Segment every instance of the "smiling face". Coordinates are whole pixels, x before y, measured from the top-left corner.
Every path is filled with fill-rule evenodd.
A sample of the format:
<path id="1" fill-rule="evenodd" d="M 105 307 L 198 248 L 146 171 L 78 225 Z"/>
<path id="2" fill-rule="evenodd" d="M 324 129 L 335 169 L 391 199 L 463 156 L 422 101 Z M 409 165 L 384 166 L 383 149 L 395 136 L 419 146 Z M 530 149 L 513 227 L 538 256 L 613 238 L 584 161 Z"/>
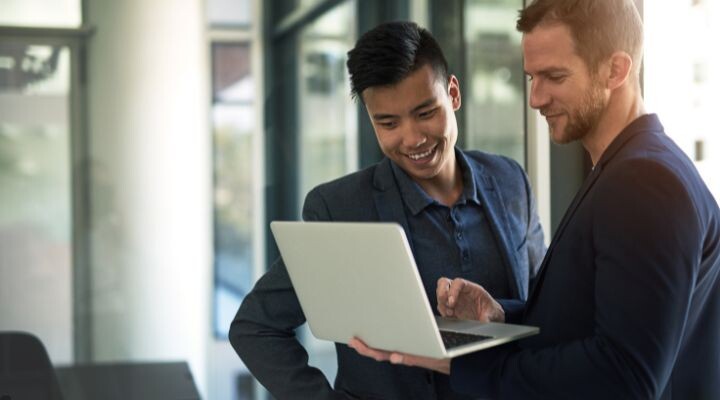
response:
<path id="1" fill-rule="evenodd" d="M 362 96 L 375 131 L 382 152 L 404 170 L 413 179 L 427 190 L 429 186 L 444 187 L 455 182 L 457 170 L 454 149 L 457 139 L 457 124 L 454 112 L 460 108 L 460 91 L 457 79 L 452 75 L 446 83 L 439 80 L 430 65 L 425 65 L 412 73 L 396 84 L 389 86 L 371 87 L 363 91 Z"/>
<path id="2" fill-rule="evenodd" d="M 522 44 L 525 70 L 531 81 L 530 106 L 538 110 L 547 120 L 553 142 L 561 144 L 583 139 L 595 130 L 607 106 L 609 92 L 604 87 L 595 74 L 591 73 L 587 65 L 576 52 L 570 31 L 564 24 L 555 24 L 551 25 L 539 25 L 524 35 Z"/>

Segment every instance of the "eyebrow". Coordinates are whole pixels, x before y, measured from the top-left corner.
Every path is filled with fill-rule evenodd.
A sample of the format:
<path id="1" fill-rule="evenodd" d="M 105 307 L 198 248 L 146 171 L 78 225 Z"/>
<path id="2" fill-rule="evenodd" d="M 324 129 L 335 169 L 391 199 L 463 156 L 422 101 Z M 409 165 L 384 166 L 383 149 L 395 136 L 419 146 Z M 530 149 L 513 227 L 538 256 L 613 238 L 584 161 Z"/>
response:
<path id="1" fill-rule="evenodd" d="M 543 69 L 534 74 L 535 75 L 546 76 L 556 73 L 569 73 L 570 71 L 569 69 L 561 67 L 548 67 L 550 68 Z M 525 74 L 529 76 L 530 76 L 534 75 L 525 70 Z"/>
<path id="2" fill-rule="evenodd" d="M 426 100 L 414 107 L 411 111 L 412 114 L 431 105 L 436 102 L 436 97 L 431 98 Z M 377 114 L 373 114 L 372 118 L 375 120 L 381 120 L 385 119 L 394 118 L 398 115 L 390 114 L 383 114 L 379 113 Z"/>

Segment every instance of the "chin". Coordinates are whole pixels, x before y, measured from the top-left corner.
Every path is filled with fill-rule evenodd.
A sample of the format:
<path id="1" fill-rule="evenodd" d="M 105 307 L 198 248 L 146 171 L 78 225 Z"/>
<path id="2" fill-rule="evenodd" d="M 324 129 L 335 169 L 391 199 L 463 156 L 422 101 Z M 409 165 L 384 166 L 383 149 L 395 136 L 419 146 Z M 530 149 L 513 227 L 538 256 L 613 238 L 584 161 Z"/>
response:
<path id="1" fill-rule="evenodd" d="M 553 142 L 557 144 L 562 145 L 570 143 L 576 139 L 569 135 L 565 129 L 554 129 L 550 128 L 550 136 Z"/>
<path id="2" fill-rule="evenodd" d="M 564 136 L 553 136 L 553 137 L 552 141 L 556 144 L 560 145 L 564 145 L 572 142 L 573 141 Z"/>
<path id="3" fill-rule="evenodd" d="M 550 128 L 550 137 L 553 143 L 558 144 L 563 144 L 563 138 L 561 132 L 558 132 L 556 129 Z"/>

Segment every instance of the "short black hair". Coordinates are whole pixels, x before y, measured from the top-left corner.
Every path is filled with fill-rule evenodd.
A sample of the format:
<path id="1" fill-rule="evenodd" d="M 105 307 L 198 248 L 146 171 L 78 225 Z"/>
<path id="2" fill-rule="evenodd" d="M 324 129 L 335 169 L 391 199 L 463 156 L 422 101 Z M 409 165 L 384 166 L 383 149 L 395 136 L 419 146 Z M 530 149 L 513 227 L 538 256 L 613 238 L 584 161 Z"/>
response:
<path id="1" fill-rule="evenodd" d="M 517 24 L 517 30 L 525 34 L 530 32 L 538 25 L 564 24 L 568 27 L 572 35 L 576 52 L 588 66 L 595 73 L 600 63 L 611 56 L 616 51 L 624 51 L 631 55 L 637 72 L 642 61 L 643 31 L 642 21 L 633 0 L 535 0 L 521 11 Z"/>
<path id="2" fill-rule="evenodd" d="M 439 45 L 427 29 L 419 27 L 415 22 L 397 21 L 381 24 L 361 36 L 353 49 L 348 52 L 347 66 L 351 82 L 351 96 L 362 99 L 362 92 L 369 87 L 394 85 L 399 82 L 415 71 L 426 65 L 430 65 L 433 69 L 437 78 L 447 82 L 448 76 L 448 67 L 446 59 Z"/>

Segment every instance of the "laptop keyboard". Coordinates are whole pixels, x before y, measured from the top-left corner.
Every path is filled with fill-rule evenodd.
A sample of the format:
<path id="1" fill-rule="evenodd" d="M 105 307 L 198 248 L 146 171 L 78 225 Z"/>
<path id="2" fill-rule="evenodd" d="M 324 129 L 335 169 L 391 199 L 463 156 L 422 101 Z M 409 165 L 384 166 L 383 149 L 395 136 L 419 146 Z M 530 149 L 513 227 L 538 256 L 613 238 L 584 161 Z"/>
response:
<path id="1" fill-rule="evenodd" d="M 475 334 L 460 333 L 458 332 L 441 330 L 440 333 L 444 344 L 446 349 L 450 349 L 472 343 L 492 338 L 491 336 L 487 336 Z"/>

